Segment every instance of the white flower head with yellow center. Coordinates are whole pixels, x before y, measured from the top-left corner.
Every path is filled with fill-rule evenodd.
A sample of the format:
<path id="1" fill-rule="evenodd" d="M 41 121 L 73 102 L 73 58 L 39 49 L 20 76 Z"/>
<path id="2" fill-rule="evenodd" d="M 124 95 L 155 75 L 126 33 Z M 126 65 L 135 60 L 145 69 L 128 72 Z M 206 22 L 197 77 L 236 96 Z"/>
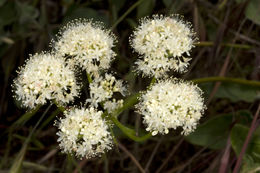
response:
<path id="1" fill-rule="evenodd" d="M 199 87 L 191 83 L 180 81 L 173 79 L 169 79 L 164 81 L 160 81 L 152 86 L 147 92 L 143 93 L 137 106 L 138 113 L 143 115 L 144 122 L 147 126 L 146 130 L 152 132 L 152 135 L 156 135 L 157 133 L 166 134 L 169 132 L 169 129 L 175 129 L 178 127 L 182 127 L 183 131 L 182 133 L 186 135 L 193 131 L 196 128 L 197 124 L 203 113 L 205 108 L 202 96 L 202 92 Z"/>
<path id="2" fill-rule="evenodd" d="M 30 59 L 26 63 L 18 72 L 18 77 L 14 81 L 13 87 L 16 95 L 17 99 L 22 101 L 22 104 L 26 107 L 33 108 L 38 105 L 43 105 L 49 100 L 54 100 L 62 105 L 74 100 L 74 97 L 79 95 L 79 91 L 80 87 L 76 82 L 75 74 L 69 66 L 67 66 L 64 59 L 54 54 L 48 53 L 42 53 L 31 56 Z"/>
<path id="3" fill-rule="evenodd" d="M 139 25 L 131 36 L 130 39 L 130 43 L 136 52 L 141 55 L 140 59 L 136 62 L 137 70 L 147 76 L 155 76 L 156 78 L 160 77 L 165 76 L 166 72 L 171 70 L 179 72 L 185 72 L 189 63 L 190 58 L 184 57 L 184 54 L 190 55 L 189 53 L 192 47 L 194 47 L 193 44 L 196 39 L 195 34 L 191 28 L 191 24 L 183 21 L 181 16 L 177 15 L 173 15 L 168 17 L 165 17 L 161 15 L 154 15 L 151 19 L 147 18 L 142 19 Z"/>
<path id="4" fill-rule="evenodd" d="M 115 45 L 116 39 L 114 34 L 104 28 L 102 23 L 92 22 L 94 21 L 83 19 L 77 19 L 70 22 L 64 27 L 61 30 L 58 35 L 58 41 L 53 41 L 52 46 L 55 51 L 63 56 L 70 58 L 72 58 L 68 61 L 74 65 L 76 64 L 78 65 L 89 73 L 95 74 L 99 71 L 108 69 L 112 60 L 113 60 L 116 54 L 112 49 Z"/>

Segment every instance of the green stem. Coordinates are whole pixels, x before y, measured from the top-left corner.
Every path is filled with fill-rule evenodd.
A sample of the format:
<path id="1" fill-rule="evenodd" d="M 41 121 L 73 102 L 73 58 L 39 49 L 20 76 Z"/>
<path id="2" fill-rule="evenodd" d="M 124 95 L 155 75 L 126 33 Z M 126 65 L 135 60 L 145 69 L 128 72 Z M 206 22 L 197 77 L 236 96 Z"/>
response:
<path id="1" fill-rule="evenodd" d="M 90 74 L 88 73 L 86 73 L 89 84 L 93 82 L 93 81 Z"/>
<path id="2" fill-rule="evenodd" d="M 27 112 L 21 116 L 18 120 L 13 123 L 11 127 L 14 128 L 18 126 L 23 126 L 31 117 L 37 113 L 41 106 L 42 105 L 39 105 L 37 106 L 32 110 L 28 112 Z"/>
<path id="3" fill-rule="evenodd" d="M 63 106 L 59 105 L 56 100 L 53 100 L 53 102 L 60 111 L 63 112 L 66 110 Z"/>
<path id="4" fill-rule="evenodd" d="M 141 137 L 136 136 L 135 134 L 135 130 L 132 129 L 127 127 L 122 124 L 114 117 L 110 115 L 108 115 L 110 120 L 112 120 L 115 125 L 127 136 L 131 139 L 137 142 L 142 142 L 146 140 L 152 136 L 152 135 L 153 134 L 149 133 Z"/>
<path id="5" fill-rule="evenodd" d="M 153 77 L 150 83 L 148 88 L 150 89 L 153 85 L 155 82 L 156 84 L 156 79 L 157 78 Z"/>
<path id="6" fill-rule="evenodd" d="M 227 1 L 228 0 L 224 0 L 220 3 L 222 4 L 219 4 L 218 9 L 220 9 L 220 10 L 226 5 Z"/>
<path id="7" fill-rule="evenodd" d="M 208 78 L 203 78 L 195 79 L 191 80 L 195 83 L 199 83 L 216 82 L 230 82 L 240 84 L 251 86 L 260 87 L 260 83 L 259 81 L 249 80 L 241 79 L 237 78 L 223 77 L 206 77 Z"/>
<path id="8" fill-rule="evenodd" d="M 146 140 L 152 136 L 151 133 L 149 133 L 141 137 L 136 136 L 135 133 L 136 133 L 134 129 L 129 128 L 125 126 L 118 121 L 116 117 L 126 109 L 132 106 L 138 102 L 138 98 L 140 95 L 140 93 L 135 93 L 137 94 L 134 94 L 125 100 L 124 103 L 123 107 L 120 108 L 114 111 L 111 115 L 106 113 L 107 112 L 103 113 L 108 116 L 108 117 L 123 133 L 131 139 L 137 142 L 142 142 Z"/>
<path id="9" fill-rule="evenodd" d="M 111 116 L 116 117 L 123 112 L 123 111 L 132 106 L 138 102 L 138 98 L 141 94 L 140 93 L 136 93 L 132 95 L 125 100 L 123 106 L 120 108 L 115 110 L 111 115 Z"/>
<path id="10" fill-rule="evenodd" d="M 112 25 L 111 30 L 115 29 L 115 28 L 128 14 L 132 11 L 143 1 L 145 0 L 140 0 L 138 1 L 129 8 L 116 22 Z"/>
<path id="11" fill-rule="evenodd" d="M 238 44 L 226 43 L 222 43 L 219 45 L 223 46 L 235 48 L 248 49 L 254 48 L 252 46 L 244 44 Z M 213 46 L 214 44 L 214 42 L 208 41 L 203 41 L 201 42 L 193 44 L 196 46 Z"/>

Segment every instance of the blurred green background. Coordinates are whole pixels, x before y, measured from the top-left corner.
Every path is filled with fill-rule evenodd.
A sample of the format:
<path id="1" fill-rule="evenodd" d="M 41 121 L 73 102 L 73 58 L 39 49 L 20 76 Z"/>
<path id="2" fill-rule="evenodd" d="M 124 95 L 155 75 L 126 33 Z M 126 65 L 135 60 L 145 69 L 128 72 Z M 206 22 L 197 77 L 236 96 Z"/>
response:
<path id="1" fill-rule="evenodd" d="M 256 117 L 255 130 L 243 158 L 241 172 L 257 172 L 260 168 L 260 137 L 259 118 L 255 116 L 259 104 L 260 90 L 260 0 L 142 0 L 138 1 L 126 0 L 90 0 L 86 1 L 74 0 L 0 0 L 0 59 L 1 63 L 0 74 L 1 85 L 0 116 L 0 172 L 9 172 L 10 168 L 21 163 L 23 172 L 145 172 L 217 172 L 221 170 L 231 173 L 234 168 L 254 117 Z M 128 139 L 115 127 L 114 132 L 119 138 L 120 143 L 105 155 L 94 159 L 86 160 L 78 160 L 72 156 L 61 154 L 58 148 L 57 138 L 55 134 L 57 130 L 53 125 L 56 116 L 63 116 L 53 105 L 49 114 L 33 135 L 26 149 L 21 149 L 23 144 L 39 117 L 45 111 L 46 105 L 39 109 L 36 115 L 24 114 L 28 110 L 23 109 L 20 104 L 13 97 L 11 84 L 17 75 L 16 70 L 23 64 L 30 54 L 50 50 L 49 44 L 62 25 L 75 18 L 92 18 L 105 24 L 107 28 L 111 27 L 118 38 L 118 42 L 115 49 L 117 56 L 112 65 L 112 71 L 116 71 L 118 76 L 127 81 L 130 87 L 130 92 L 135 92 L 146 88 L 150 80 L 134 74 L 132 70 L 137 56 L 129 46 L 129 36 L 137 25 L 140 18 L 154 14 L 161 14 L 168 15 L 177 13 L 183 15 L 185 20 L 190 21 L 200 41 L 193 50 L 191 56 L 192 60 L 188 72 L 182 75 L 172 74 L 188 80 L 194 79 L 204 91 L 205 101 L 208 107 L 197 130 L 192 134 L 186 137 L 181 136 L 178 130 L 164 136 L 158 135 L 141 143 L 137 143 Z M 141 116 L 135 113 L 133 108 L 119 116 L 120 121 L 134 128 L 140 134 L 143 128 Z M 213 78 L 202 81 L 205 77 L 222 76 L 225 80 L 219 86 Z M 22 153 L 24 157 L 19 157 Z"/>

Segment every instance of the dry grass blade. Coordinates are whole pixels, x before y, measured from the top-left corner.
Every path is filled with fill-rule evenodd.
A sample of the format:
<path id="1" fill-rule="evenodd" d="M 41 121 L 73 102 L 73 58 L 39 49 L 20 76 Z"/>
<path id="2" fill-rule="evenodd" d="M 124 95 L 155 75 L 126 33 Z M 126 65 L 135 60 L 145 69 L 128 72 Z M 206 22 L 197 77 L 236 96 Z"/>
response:
<path id="1" fill-rule="evenodd" d="M 221 173 L 226 172 L 227 166 L 228 166 L 230 153 L 231 145 L 230 136 L 229 136 L 225 150 L 223 155 L 221 159 L 221 165 L 219 171 L 219 173 Z"/>
<path id="2" fill-rule="evenodd" d="M 10 169 L 10 173 L 15 173 L 20 172 L 20 171 L 23 161 L 25 155 L 29 142 L 31 139 L 32 135 L 35 131 L 37 127 L 38 127 L 40 123 L 47 113 L 52 105 L 49 105 L 48 107 L 42 115 L 40 119 L 39 119 L 34 127 L 27 138 L 26 139 L 25 143 L 24 143 L 22 148 L 15 159 Z"/>
<path id="3" fill-rule="evenodd" d="M 140 164 L 133 155 L 133 154 L 128 151 L 124 146 L 125 145 L 122 145 L 119 141 L 117 144 L 119 148 L 125 152 L 131 159 L 137 167 L 138 168 L 140 172 L 145 173 L 145 171 Z"/>
<path id="4" fill-rule="evenodd" d="M 163 140 L 163 137 L 161 137 L 161 138 L 157 143 L 148 161 L 145 167 L 145 171 L 147 172 L 150 165 L 151 164 L 154 157 L 160 145 Z"/>
<path id="5" fill-rule="evenodd" d="M 182 138 L 177 145 L 174 146 L 174 147 L 168 156 L 164 161 L 162 165 L 157 169 L 156 173 L 162 172 L 161 171 L 168 162 L 173 155 L 182 143 L 184 140 L 184 138 Z"/>

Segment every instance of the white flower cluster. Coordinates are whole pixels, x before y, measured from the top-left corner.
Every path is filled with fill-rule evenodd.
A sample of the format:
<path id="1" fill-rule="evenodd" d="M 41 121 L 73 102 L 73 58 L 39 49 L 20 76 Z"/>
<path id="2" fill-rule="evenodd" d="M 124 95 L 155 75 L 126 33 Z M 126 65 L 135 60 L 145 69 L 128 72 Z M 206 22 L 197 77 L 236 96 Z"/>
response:
<path id="1" fill-rule="evenodd" d="M 97 110 L 93 108 L 86 109 L 82 108 L 81 109 L 77 108 L 73 108 L 70 110 L 65 112 L 65 117 L 58 122 L 56 124 L 59 130 L 56 134 L 59 136 L 58 140 L 60 148 L 62 148 L 64 152 L 68 153 L 72 153 L 81 158 L 91 158 L 99 155 L 103 153 L 107 150 L 110 150 L 112 146 L 112 136 L 108 130 L 108 126 L 101 116 L 103 112 Z"/>
<path id="2" fill-rule="evenodd" d="M 59 33 L 57 41 L 52 44 L 53 48 L 57 54 L 67 59 L 69 65 L 73 67 L 78 66 L 87 72 L 92 81 L 89 81 L 90 98 L 85 102 L 90 104 L 88 109 L 75 109 L 66 114 L 66 118 L 62 120 L 59 125 L 60 132 L 58 132 L 60 145 L 64 152 L 75 152 L 77 156 L 89 158 L 99 155 L 110 149 L 112 145 L 112 138 L 109 132 L 108 125 L 101 117 L 102 111 L 97 111 L 99 102 L 108 113 L 110 113 L 115 109 L 121 107 L 123 104 L 123 100 L 116 100 L 112 98 L 114 92 L 118 92 L 122 94 L 126 91 L 121 80 L 116 80 L 114 76 L 105 73 L 105 77 L 102 77 L 104 71 L 108 69 L 116 54 L 112 49 L 116 41 L 115 36 L 109 31 L 103 28 L 100 23 L 95 23 L 89 20 L 79 19 L 81 20 L 75 20 L 67 24 Z"/>
<path id="3" fill-rule="evenodd" d="M 65 104 L 71 101 L 73 101 L 74 97 L 79 95 L 79 85 L 77 85 L 75 76 L 73 71 L 65 64 L 65 60 L 62 58 L 50 53 L 42 53 L 31 56 L 30 58 L 23 67 L 20 68 L 20 71 L 18 71 L 18 77 L 14 81 L 14 86 L 17 99 L 22 101 L 23 105 L 30 108 L 34 108 L 36 106 L 45 104 L 47 100 L 54 100 L 60 104 Z"/>
<path id="4" fill-rule="evenodd" d="M 76 80 L 74 67 L 79 67 L 86 71 L 88 76 L 90 97 L 86 101 L 87 108 L 79 108 L 73 107 L 68 110 L 64 111 L 65 117 L 55 122 L 59 130 L 57 133 L 59 145 L 63 152 L 74 153 L 81 158 L 91 158 L 100 155 L 106 151 L 111 149 L 113 144 L 111 135 L 109 131 L 109 122 L 105 121 L 102 115 L 113 113 L 113 111 L 123 106 L 123 99 L 116 99 L 119 92 L 123 97 L 127 92 L 126 87 L 122 80 L 118 80 L 112 75 L 105 72 L 109 67 L 116 54 L 112 49 L 116 41 L 115 36 L 109 31 L 104 29 L 101 25 L 90 20 L 79 19 L 69 23 L 59 32 L 57 41 L 52 42 L 53 53 L 34 54 L 19 71 L 19 75 L 14 82 L 14 86 L 17 97 L 27 107 L 34 108 L 35 106 L 44 104 L 49 100 L 62 105 L 66 104 L 74 100 L 74 97 L 79 96 L 79 92 L 80 86 Z M 143 19 L 140 26 L 135 30 L 130 40 L 132 46 L 142 57 L 136 62 L 137 70 L 141 72 L 146 76 L 152 76 L 156 78 L 167 77 L 168 71 L 172 70 L 180 72 L 184 72 L 188 65 L 189 58 L 184 57 L 183 54 L 189 54 L 195 40 L 194 34 L 189 24 L 184 22 L 177 16 L 164 17 L 154 15 L 152 19 Z M 187 135 L 194 130 L 205 108 L 203 103 L 202 92 L 197 86 L 191 83 L 180 81 L 176 79 L 164 79 L 156 83 L 149 89 L 141 95 L 139 104 L 137 106 L 138 112 L 144 116 L 144 122 L 147 126 L 146 130 L 152 132 L 152 136 L 158 133 L 164 134 L 168 133 L 170 129 L 183 128 L 183 134 Z M 99 111 L 100 106 L 106 112 Z"/>
<path id="5" fill-rule="evenodd" d="M 152 132 L 152 135 L 156 135 L 157 133 L 166 134 L 169 132 L 169 129 L 175 129 L 182 126 L 183 130 L 182 134 L 187 135 L 195 129 L 199 119 L 200 119 L 205 108 L 203 103 L 202 92 L 197 86 L 191 83 L 179 81 L 175 79 L 169 79 L 164 81 L 161 81 L 156 84 L 149 90 L 143 94 L 138 105 L 137 106 L 138 112 L 144 116 L 144 122 L 147 126 L 146 130 Z"/>
<path id="6" fill-rule="evenodd" d="M 80 66 L 84 69 L 89 73 L 95 74 L 102 69 L 108 69 L 112 60 L 113 60 L 116 54 L 112 49 L 116 41 L 114 34 L 109 31 L 104 29 L 101 24 L 95 23 L 89 20 L 80 19 L 82 20 L 74 20 L 66 25 L 60 32 L 57 41 L 52 44 L 53 48 L 59 54 L 63 56 L 71 57 L 71 62 L 76 64 Z"/>
<path id="7" fill-rule="evenodd" d="M 123 84 L 123 81 L 121 80 L 116 80 L 116 79 L 113 75 L 106 73 L 105 72 L 105 77 L 99 76 L 101 77 L 95 77 L 93 81 L 91 82 L 89 86 L 90 88 L 90 99 L 87 99 L 87 103 L 89 102 L 96 107 L 98 106 L 98 103 L 104 103 L 104 109 L 105 109 L 110 113 L 115 109 L 123 106 L 123 100 L 121 99 L 117 101 L 114 98 L 111 102 L 110 100 L 112 97 L 114 93 L 118 92 L 122 94 L 124 96 L 126 92 L 126 88 Z"/>
<path id="8" fill-rule="evenodd" d="M 141 72 L 147 76 L 154 76 L 157 78 L 165 76 L 168 71 L 172 70 L 180 72 L 184 72 L 189 64 L 190 59 L 183 56 L 185 52 L 188 56 L 195 40 L 194 33 L 191 28 L 190 24 L 183 21 L 179 15 L 175 15 L 168 17 L 154 15 L 152 19 L 145 18 L 141 20 L 141 23 L 134 32 L 130 39 L 130 43 L 134 50 L 141 55 L 141 58 L 136 62 L 137 66 L 137 71 Z"/>
<path id="9" fill-rule="evenodd" d="M 184 57 L 185 53 L 188 57 L 195 41 L 197 40 L 190 24 L 183 21 L 181 17 L 177 15 L 174 15 L 167 17 L 160 15 L 154 15 L 151 19 L 147 18 L 142 19 L 140 24 L 130 38 L 130 43 L 133 48 L 141 57 L 136 61 L 137 71 L 142 73 L 145 76 L 151 76 L 155 78 L 165 78 L 156 83 L 149 89 L 140 96 L 140 102 L 137 106 L 138 112 L 143 115 L 144 122 L 147 126 L 146 130 L 152 132 L 152 136 L 158 133 L 165 134 L 169 133 L 169 129 L 175 129 L 178 127 L 182 127 L 184 136 L 188 134 L 194 130 L 205 108 L 202 96 L 202 91 L 195 85 L 191 83 L 180 81 L 176 79 L 168 79 L 168 72 L 171 70 L 178 72 L 185 72 L 189 64 L 190 58 Z"/>
<path id="10" fill-rule="evenodd" d="M 91 105 L 87 108 L 73 108 L 64 112 L 65 116 L 57 125 L 60 130 L 56 133 L 59 137 L 58 141 L 61 148 L 64 152 L 75 153 L 79 157 L 83 157 L 90 158 L 101 154 L 112 148 L 112 138 L 106 121 L 101 116 L 103 112 L 97 110 L 99 102 L 103 107 L 109 113 L 123 105 L 123 100 L 117 100 L 113 97 L 113 93 L 118 92 L 123 95 L 127 91 L 121 80 L 116 80 L 115 77 L 109 74 L 105 74 L 105 77 L 101 77 L 104 71 L 108 69 L 112 60 L 116 57 L 112 49 L 116 41 L 115 36 L 109 31 L 104 29 L 100 23 L 95 23 L 90 20 L 79 19 L 68 23 L 59 33 L 57 41 L 52 42 L 53 53 L 46 53 L 36 54 L 30 58 L 24 66 L 20 70 L 18 76 L 13 85 L 17 97 L 26 107 L 35 108 L 35 106 L 44 104 L 49 100 L 60 105 L 64 105 L 74 100 L 74 97 L 79 96 L 80 84 L 76 81 L 75 72 L 75 66 L 80 67 L 88 73 L 93 78 L 93 82 L 89 85 Z"/>

